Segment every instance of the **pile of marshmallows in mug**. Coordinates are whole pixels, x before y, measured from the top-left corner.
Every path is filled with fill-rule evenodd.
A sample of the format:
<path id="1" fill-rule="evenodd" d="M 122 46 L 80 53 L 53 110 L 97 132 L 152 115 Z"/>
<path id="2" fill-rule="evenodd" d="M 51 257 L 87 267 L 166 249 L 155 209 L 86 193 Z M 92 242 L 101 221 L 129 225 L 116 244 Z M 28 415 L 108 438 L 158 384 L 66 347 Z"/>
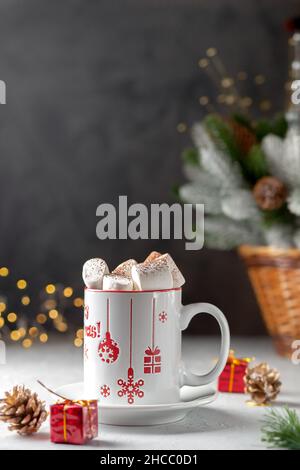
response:
<path id="1" fill-rule="evenodd" d="M 150 290 L 159 290 L 177 288 L 181 287 L 185 283 L 185 279 L 172 258 L 169 254 L 164 254 L 154 251 L 142 263 L 138 263 L 133 259 L 126 260 L 118 266 L 110 273 L 106 262 L 99 258 L 93 258 L 84 263 L 82 277 L 87 288 L 102 290 L 108 290 L 127 291 L 135 290 L 139 291 Z"/>

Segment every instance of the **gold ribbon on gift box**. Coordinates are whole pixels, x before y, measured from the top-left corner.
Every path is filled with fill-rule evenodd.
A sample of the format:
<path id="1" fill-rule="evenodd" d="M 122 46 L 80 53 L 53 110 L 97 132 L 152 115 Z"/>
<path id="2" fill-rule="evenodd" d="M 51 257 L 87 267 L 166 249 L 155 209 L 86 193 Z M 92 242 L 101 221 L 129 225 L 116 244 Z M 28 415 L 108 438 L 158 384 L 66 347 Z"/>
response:
<path id="1" fill-rule="evenodd" d="M 227 365 L 230 365 L 230 375 L 228 389 L 229 393 L 232 393 L 233 389 L 234 382 L 235 368 L 237 366 L 243 365 L 247 365 L 255 359 L 254 357 L 250 358 L 246 357 L 247 358 L 242 358 L 240 359 L 235 357 L 235 351 L 230 349 L 229 356 L 227 361 Z"/>
<path id="2" fill-rule="evenodd" d="M 57 404 L 64 405 L 63 408 L 63 431 L 64 441 L 67 442 L 67 412 L 68 408 L 75 404 L 76 404 L 83 407 L 87 407 L 88 411 L 89 422 L 89 426 L 92 433 L 92 428 L 91 411 L 90 406 L 91 400 L 67 400 L 67 402 L 57 402 Z"/>

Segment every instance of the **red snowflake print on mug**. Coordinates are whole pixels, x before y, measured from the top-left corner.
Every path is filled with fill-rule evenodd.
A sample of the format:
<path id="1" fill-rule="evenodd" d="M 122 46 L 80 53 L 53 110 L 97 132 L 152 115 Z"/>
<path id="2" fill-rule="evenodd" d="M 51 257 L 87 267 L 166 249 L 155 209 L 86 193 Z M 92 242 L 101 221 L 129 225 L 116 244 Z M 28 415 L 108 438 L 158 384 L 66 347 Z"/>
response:
<path id="1" fill-rule="evenodd" d="M 125 396 L 127 397 L 127 401 L 129 405 L 134 404 L 135 398 L 144 398 L 144 391 L 141 389 L 144 385 L 144 380 L 140 379 L 136 380 L 134 374 L 134 370 L 132 366 L 133 358 L 133 302 L 131 298 L 130 303 L 130 321 L 129 344 L 129 366 L 127 374 L 127 379 L 118 378 L 117 384 L 121 387 L 117 394 L 121 398 Z"/>
<path id="2" fill-rule="evenodd" d="M 163 323 L 167 322 L 168 316 L 167 312 L 163 311 L 159 314 L 159 320 L 162 324 Z"/>
<path id="3" fill-rule="evenodd" d="M 109 397 L 111 393 L 110 387 L 108 385 L 104 384 L 105 385 L 101 386 L 100 391 L 101 396 L 105 398 Z"/>

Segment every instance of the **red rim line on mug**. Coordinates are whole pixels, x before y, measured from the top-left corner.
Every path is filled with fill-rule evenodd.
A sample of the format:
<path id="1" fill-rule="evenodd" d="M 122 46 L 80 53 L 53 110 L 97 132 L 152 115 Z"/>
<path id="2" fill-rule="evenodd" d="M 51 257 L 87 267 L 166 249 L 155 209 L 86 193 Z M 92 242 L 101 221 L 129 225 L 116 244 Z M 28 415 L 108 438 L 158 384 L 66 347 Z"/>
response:
<path id="1" fill-rule="evenodd" d="M 95 292 L 110 293 L 108 294 L 115 293 L 130 294 L 134 293 L 135 294 L 152 293 L 157 292 L 161 293 L 162 292 L 181 291 L 182 289 L 181 287 L 165 289 L 161 289 L 141 290 L 108 290 L 96 289 L 85 287 L 85 291 Z"/>

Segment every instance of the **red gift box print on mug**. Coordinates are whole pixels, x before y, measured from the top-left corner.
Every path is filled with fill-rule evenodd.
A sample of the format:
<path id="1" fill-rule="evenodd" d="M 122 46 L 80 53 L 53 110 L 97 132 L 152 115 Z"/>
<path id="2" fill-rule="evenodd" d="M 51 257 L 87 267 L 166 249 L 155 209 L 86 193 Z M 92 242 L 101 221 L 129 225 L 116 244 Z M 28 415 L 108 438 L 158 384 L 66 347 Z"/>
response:
<path id="1" fill-rule="evenodd" d="M 135 398 L 144 398 L 144 391 L 140 389 L 144 386 L 144 380 L 140 379 L 136 380 L 134 376 L 134 370 L 132 366 L 133 340 L 133 302 L 131 298 L 130 305 L 130 328 L 129 351 L 129 366 L 127 375 L 127 379 L 118 379 L 117 384 L 121 387 L 118 392 L 118 396 L 121 397 L 127 396 L 127 401 L 130 405 L 134 404 Z"/>
<path id="2" fill-rule="evenodd" d="M 157 374 L 161 372 L 161 357 L 160 350 L 155 344 L 155 299 L 153 299 L 152 306 L 152 321 L 151 344 L 151 348 L 150 346 L 145 350 L 144 363 L 144 374 Z"/>
<path id="3" fill-rule="evenodd" d="M 160 373 L 161 371 L 161 361 L 160 350 L 157 346 L 153 349 L 152 350 L 149 346 L 145 351 L 144 364 L 144 373 L 147 374 L 153 374 Z"/>

